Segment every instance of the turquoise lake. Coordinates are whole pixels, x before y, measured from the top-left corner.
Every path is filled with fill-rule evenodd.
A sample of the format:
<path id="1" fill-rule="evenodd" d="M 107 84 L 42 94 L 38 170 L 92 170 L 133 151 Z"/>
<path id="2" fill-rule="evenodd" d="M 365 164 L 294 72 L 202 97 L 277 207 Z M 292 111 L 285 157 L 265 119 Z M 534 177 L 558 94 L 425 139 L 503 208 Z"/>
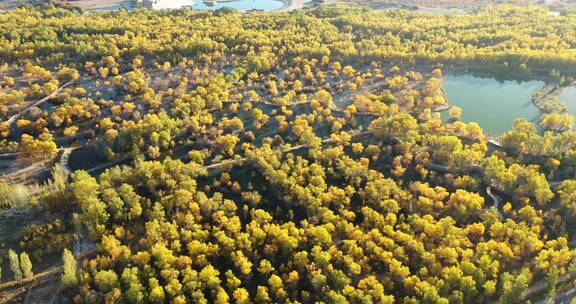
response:
<path id="1" fill-rule="evenodd" d="M 537 89 L 541 88 L 545 83 L 537 80 L 521 81 L 507 80 L 503 81 L 492 78 L 487 78 L 468 75 L 459 75 L 457 76 L 448 76 L 444 83 L 446 96 L 451 104 L 462 108 L 462 115 L 461 120 L 465 122 L 470 122 L 475 121 L 481 126 L 486 134 L 498 135 L 510 130 L 515 119 L 522 117 L 536 124 L 540 114 L 539 110 L 531 101 L 532 93 Z M 443 113 L 444 118 L 448 117 L 447 111 Z"/>

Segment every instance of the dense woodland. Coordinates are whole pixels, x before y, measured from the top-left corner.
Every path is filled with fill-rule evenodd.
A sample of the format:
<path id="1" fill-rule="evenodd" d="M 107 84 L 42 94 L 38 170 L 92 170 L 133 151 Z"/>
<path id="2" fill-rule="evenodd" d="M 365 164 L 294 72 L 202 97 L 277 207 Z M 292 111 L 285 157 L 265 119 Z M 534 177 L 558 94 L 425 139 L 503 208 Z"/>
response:
<path id="1" fill-rule="evenodd" d="M 549 296 L 576 276 L 575 230 L 576 216 L 576 136 L 574 120 L 557 100 L 546 103 L 539 127 L 521 118 L 493 146 L 478 124 L 460 122 L 461 108 L 451 107 L 448 121 L 441 121 L 439 110 L 447 108 L 442 82 L 445 72 L 458 67 L 473 67 L 528 75 L 542 73 L 549 82 L 568 83 L 576 65 L 576 15 L 551 16 L 543 7 L 488 7 L 472 15 L 441 15 L 331 7 L 287 13 L 243 14 L 226 9 L 213 12 L 141 10 L 83 14 L 47 6 L 40 9 L 19 8 L 0 15 L 0 115 L 2 119 L 0 148 L 30 174 L 7 170 L 0 185 L 0 208 L 11 209 L 30 205 L 34 213 L 49 212 L 56 220 L 24 227 L 20 246 L 5 253 L 11 266 L 2 273 L 16 280 L 32 277 L 32 265 L 48 253 L 64 254 L 61 293 L 78 303 L 487 303 L 522 303 L 542 281 Z M 86 158 L 76 172 L 60 159 L 68 148 L 93 151 L 101 158 Z M 92 252 L 71 252 L 78 236 L 97 244 Z M 30 167 L 49 172 L 47 180 Z"/>

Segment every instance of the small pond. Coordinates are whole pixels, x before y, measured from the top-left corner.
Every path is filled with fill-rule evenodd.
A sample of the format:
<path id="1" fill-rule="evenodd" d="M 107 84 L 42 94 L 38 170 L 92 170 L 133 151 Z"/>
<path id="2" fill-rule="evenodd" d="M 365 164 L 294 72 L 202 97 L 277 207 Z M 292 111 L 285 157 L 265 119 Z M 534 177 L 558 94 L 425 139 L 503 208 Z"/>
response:
<path id="1" fill-rule="evenodd" d="M 486 134 L 499 135 L 511 129 L 514 121 L 518 118 L 525 118 L 533 123 L 537 123 L 540 113 L 538 108 L 531 101 L 532 93 L 537 89 L 541 88 L 545 84 L 543 81 L 531 80 L 503 80 L 487 77 L 482 77 L 470 75 L 455 75 L 448 76 L 444 83 L 446 97 L 451 104 L 462 108 L 462 121 L 467 122 L 477 121 Z M 442 114 L 446 118 L 448 115 L 447 111 Z"/>

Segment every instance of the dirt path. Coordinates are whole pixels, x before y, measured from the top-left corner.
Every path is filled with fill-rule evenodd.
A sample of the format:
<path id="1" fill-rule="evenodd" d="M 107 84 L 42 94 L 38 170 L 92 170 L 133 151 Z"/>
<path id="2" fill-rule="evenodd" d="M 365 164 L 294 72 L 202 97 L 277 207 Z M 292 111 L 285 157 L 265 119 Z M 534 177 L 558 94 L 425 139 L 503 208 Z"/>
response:
<path id="1" fill-rule="evenodd" d="M 51 158 L 41 160 L 31 163 L 19 163 L 18 161 L 14 161 L 8 169 L 2 170 L 0 178 L 0 182 L 19 183 L 24 183 L 29 180 L 29 178 L 34 176 L 38 176 L 50 170 L 52 164 L 54 160 L 54 157 L 49 157 Z"/>
<path id="2" fill-rule="evenodd" d="M 310 0 L 285 0 L 284 3 L 284 4 L 281 8 L 276 11 L 279 12 L 285 12 L 294 10 L 301 9 L 305 6 L 303 5 L 309 1 Z"/>
<path id="3" fill-rule="evenodd" d="M 69 82 L 56 89 L 56 90 L 45 97 L 37 101 L 30 104 L 24 109 L 18 113 L 12 115 L 9 119 L 2 123 L 7 124 L 10 126 L 19 118 L 31 109 L 31 108 L 36 107 L 51 99 L 52 99 L 58 94 L 65 88 L 74 82 Z"/>
<path id="4" fill-rule="evenodd" d="M 1 284 L 0 285 L 0 303 L 27 303 L 34 304 L 47 303 L 47 299 L 51 298 L 57 294 L 60 284 L 60 275 L 62 267 L 56 266 L 38 274 L 31 278 L 18 281 L 13 281 Z"/>
<path id="5" fill-rule="evenodd" d="M 503 220 L 504 218 L 504 217 L 499 208 L 500 202 L 499 198 L 495 195 L 492 193 L 492 189 L 490 186 L 486 188 L 486 192 L 493 200 L 493 207 L 497 210 L 500 220 Z"/>
<path id="6" fill-rule="evenodd" d="M 62 151 L 62 155 L 60 159 L 60 164 L 63 169 L 67 171 L 66 172 L 70 174 L 71 173 L 71 169 L 69 166 L 69 158 L 71 154 L 77 147 L 71 147 L 67 148 L 63 148 Z"/>

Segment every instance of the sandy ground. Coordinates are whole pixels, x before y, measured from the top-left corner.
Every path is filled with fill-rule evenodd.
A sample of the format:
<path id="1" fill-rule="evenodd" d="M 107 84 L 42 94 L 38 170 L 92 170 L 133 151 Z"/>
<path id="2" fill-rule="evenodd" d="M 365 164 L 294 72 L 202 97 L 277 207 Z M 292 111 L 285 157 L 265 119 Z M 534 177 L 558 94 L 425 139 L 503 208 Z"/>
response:
<path id="1" fill-rule="evenodd" d="M 284 0 L 284 4 L 282 8 L 276 11 L 279 12 L 283 12 L 301 9 L 309 5 L 318 4 L 311 0 Z M 324 0 L 322 4 L 323 5 L 325 5 L 338 4 L 343 2 L 340 0 Z"/>
<path id="2" fill-rule="evenodd" d="M 67 1 L 67 4 L 87 10 L 101 9 L 105 9 L 109 8 L 112 9 L 119 6 L 130 5 L 132 1 L 122 0 L 82 0 L 78 1 Z"/>
<path id="3" fill-rule="evenodd" d="M 284 2 L 284 4 L 281 8 L 276 11 L 278 12 L 284 12 L 303 8 L 305 2 L 309 1 L 307 0 L 286 0 L 282 2 Z"/>

